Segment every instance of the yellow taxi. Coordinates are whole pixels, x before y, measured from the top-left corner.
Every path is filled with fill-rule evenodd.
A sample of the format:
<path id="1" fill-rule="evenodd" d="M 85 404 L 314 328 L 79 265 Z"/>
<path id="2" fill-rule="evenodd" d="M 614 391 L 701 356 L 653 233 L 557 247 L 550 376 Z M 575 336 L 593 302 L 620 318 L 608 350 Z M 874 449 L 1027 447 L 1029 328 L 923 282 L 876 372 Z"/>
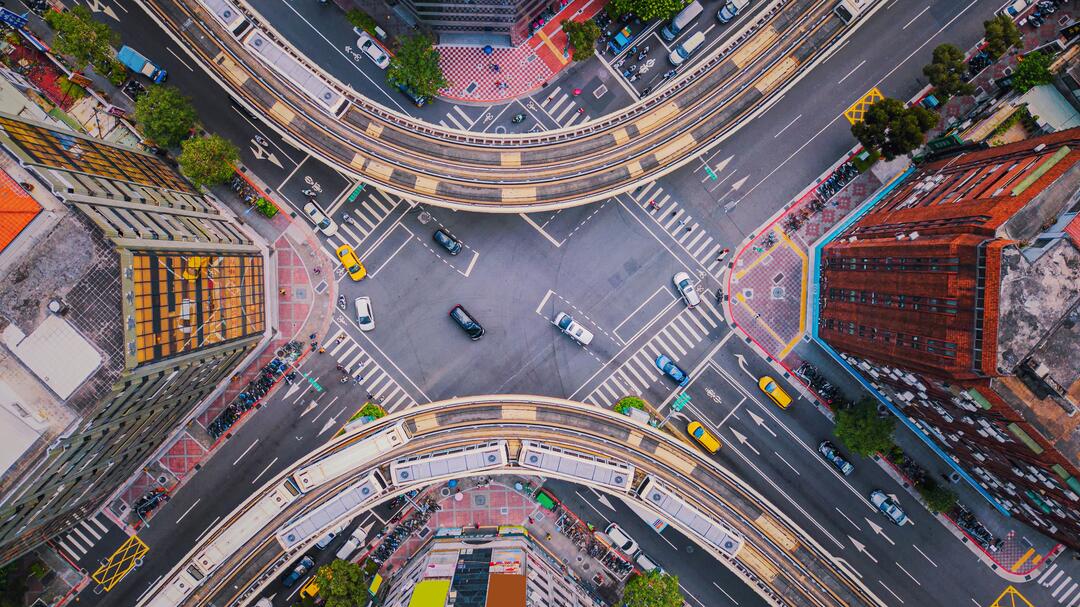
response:
<path id="1" fill-rule="evenodd" d="M 358 258 L 351 246 L 346 244 L 341 246 L 336 250 L 336 254 L 349 275 L 353 280 L 358 281 L 366 277 L 367 273 L 365 268 Z"/>
<path id="2" fill-rule="evenodd" d="M 762 376 L 759 380 L 759 388 L 777 405 L 783 409 L 787 409 L 792 402 L 791 398 L 777 383 L 771 376 Z"/>
<path id="3" fill-rule="evenodd" d="M 687 432 L 706 450 L 711 453 L 716 453 L 722 446 L 719 440 L 699 422 L 695 421 L 689 424 L 687 428 Z"/>

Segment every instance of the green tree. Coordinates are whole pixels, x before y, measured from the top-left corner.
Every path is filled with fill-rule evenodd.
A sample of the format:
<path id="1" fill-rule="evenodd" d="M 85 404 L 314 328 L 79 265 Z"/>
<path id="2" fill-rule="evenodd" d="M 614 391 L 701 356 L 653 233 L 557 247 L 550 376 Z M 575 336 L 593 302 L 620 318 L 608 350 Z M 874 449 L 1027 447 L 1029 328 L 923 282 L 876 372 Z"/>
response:
<path id="1" fill-rule="evenodd" d="M 850 451 L 869 458 L 876 453 L 889 451 L 893 445 L 892 435 L 895 425 L 895 419 L 891 416 L 879 416 L 875 400 L 866 397 L 850 408 L 839 410 L 836 415 L 834 434 Z"/>
<path id="2" fill-rule="evenodd" d="M 320 567 L 317 572 L 315 578 L 319 588 L 319 597 L 325 600 L 324 607 L 353 607 L 367 604 L 368 596 L 368 585 L 361 567 L 357 564 L 343 560 L 334 560 L 328 565 Z"/>
<path id="3" fill-rule="evenodd" d="M 595 44 L 600 35 L 600 29 L 596 23 L 590 19 L 582 22 L 578 22 L 570 20 L 563 20 L 560 27 L 566 32 L 570 44 L 573 48 L 573 58 L 575 62 L 587 59 L 595 55 Z"/>
<path id="4" fill-rule="evenodd" d="M 1040 51 L 1034 51 L 1022 57 L 1012 77 L 1014 89 L 1021 93 L 1025 92 L 1036 86 L 1047 84 L 1053 82 L 1053 76 L 1049 69 L 1052 62 L 1052 56 Z"/>
<path id="5" fill-rule="evenodd" d="M 617 18 L 630 12 L 644 21 L 660 18 L 667 18 L 671 16 L 685 5 L 685 0 L 611 0 L 607 6 L 607 13 Z"/>
<path id="6" fill-rule="evenodd" d="M 678 585 L 678 577 L 655 571 L 633 576 L 624 587 L 622 603 L 629 607 L 682 607 L 684 600 Z"/>
<path id="7" fill-rule="evenodd" d="M 352 25 L 361 29 L 373 36 L 376 35 L 375 29 L 377 25 L 376 21 L 364 11 L 357 9 L 352 9 L 345 12 L 346 20 Z"/>
<path id="8" fill-rule="evenodd" d="M 89 9 L 81 5 L 75 5 L 69 10 L 63 12 L 51 11 L 46 12 L 46 22 L 57 32 L 52 46 L 54 51 L 70 58 L 77 69 L 82 70 L 89 64 L 106 64 L 113 56 L 112 46 L 119 42 L 119 37 L 105 24 L 94 20 Z"/>
<path id="9" fill-rule="evenodd" d="M 863 120 L 853 125 L 851 129 L 852 133 L 866 149 L 877 150 L 887 160 L 909 153 L 923 143 L 926 133 L 938 123 L 938 114 L 920 106 L 906 107 L 903 102 L 892 98 L 885 98 L 876 102 L 865 112 Z"/>
<path id="10" fill-rule="evenodd" d="M 619 413 L 626 414 L 628 409 L 633 408 L 645 410 L 645 401 L 638 397 L 632 396 L 628 396 L 618 400 L 613 409 Z"/>
<path id="11" fill-rule="evenodd" d="M 197 119 L 197 114 L 190 101 L 175 88 L 157 85 L 150 87 L 135 103 L 135 118 L 141 125 L 146 136 L 159 145 L 166 147 L 175 147 L 189 134 Z"/>
<path id="12" fill-rule="evenodd" d="M 1008 15 L 1002 14 L 990 20 L 984 22 L 984 36 L 986 43 L 985 51 L 994 59 L 1001 57 L 1009 48 L 1019 45 L 1021 41 L 1021 36 L 1018 28 L 1013 20 Z"/>
<path id="13" fill-rule="evenodd" d="M 935 513 L 947 512 L 955 505 L 957 498 L 956 494 L 948 488 L 941 485 L 931 479 L 929 479 L 916 487 L 919 492 L 925 501 L 928 509 Z"/>
<path id="14" fill-rule="evenodd" d="M 971 95 L 974 91 L 974 86 L 964 80 L 964 74 L 967 68 L 963 51 L 954 45 L 946 43 L 938 46 L 934 49 L 931 63 L 923 67 L 923 72 L 937 92 L 946 97 L 957 95 Z"/>
<path id="15" fill-rule="evenodd" d="M 428 98 L 436 96 L 439 90 L 449 85 L 443 74 L 439 61 L 439 53 L 433 46 L 432 40 L 423 34 L 417 34 L 404 39 L 400 44 L 396 55 L 391 58 L 387 73 L 387 79 L 392 84 L 403 84 L 409 87 L 417 94 Z"/>
<path id="16" fill-rule="evenodd" d="M 231 177 L 235 170 L 233 165 L 239 160 L 239 153 L 236 147 L 229 141 L 217 135 L 211 135 L 207 137 L 197 137 L 183 141 L 181 154 L 179 160 L 181 171 L 196 187 L 213 185 L 225 182 Z"/>

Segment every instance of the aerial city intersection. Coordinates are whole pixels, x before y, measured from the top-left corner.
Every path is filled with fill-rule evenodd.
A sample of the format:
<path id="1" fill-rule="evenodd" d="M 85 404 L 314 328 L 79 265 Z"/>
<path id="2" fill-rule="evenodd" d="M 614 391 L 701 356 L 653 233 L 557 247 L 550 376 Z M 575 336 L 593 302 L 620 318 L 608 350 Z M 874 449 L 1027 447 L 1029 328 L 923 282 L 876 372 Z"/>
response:
<path id="1" fill-rule="evenodd" d="M 877 606 L 1076 607 L 1080 602 L 1080 2 L 1060 0 L 484 0 L 439 3 L 372 0 L 15 0 L 0 7 L 4 44 L 0 59 L 0 457 L 0 605 L 45 606 L 614 607 Z"/>

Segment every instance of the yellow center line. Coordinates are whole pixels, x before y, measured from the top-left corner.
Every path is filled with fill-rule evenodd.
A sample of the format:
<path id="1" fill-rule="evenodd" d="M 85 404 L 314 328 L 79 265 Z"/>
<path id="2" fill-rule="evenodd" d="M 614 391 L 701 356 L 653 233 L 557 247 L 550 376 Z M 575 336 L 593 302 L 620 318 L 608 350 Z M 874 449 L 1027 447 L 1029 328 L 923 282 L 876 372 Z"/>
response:
<path id="1" fill-rule="evenodd" d="M 801 266 L 799 328 L 798 332 L 777 356 L 777 358 L 782 360 L 798 342 L 806 331 L 806 318 L 807 304 L 806 300 L 808 288 L 808 277 L 809 261 L 807 256 L 803 250 L 797 245 L 781 230 L 773 228 L 779 236 L 802 260 Z"/>
<path id="2" fill-rule="evenodd" d="M 563 65 L 568 64 L 568 59 L 564 57 L 563 52 L 557 49 L 553 43 L 543 30 L 539 30 L 538 34 L 545 44 Z"/>

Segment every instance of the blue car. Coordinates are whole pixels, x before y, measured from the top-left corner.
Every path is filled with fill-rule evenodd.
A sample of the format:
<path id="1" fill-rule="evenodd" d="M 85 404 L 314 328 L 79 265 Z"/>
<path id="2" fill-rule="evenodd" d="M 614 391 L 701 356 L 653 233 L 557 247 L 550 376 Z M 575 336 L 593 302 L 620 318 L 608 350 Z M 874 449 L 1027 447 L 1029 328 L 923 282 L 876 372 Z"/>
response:
<path id="1" fill-rule="evenodd" d="M 298 564 L 283 580 L 282 583 L 285 588 L 290 588 L 296 584 L 314 565 L 313 559 L 308 556 L 304 556 Z"/>
<path id="2" fill-rule="evenodd" d="M 690 382 L 690 376 L 675 364 L 670 358 L 662 354 L 656 358 L 655 363 L 660 371 L 678 383 L 679 387 L 684 387 Z"/>

